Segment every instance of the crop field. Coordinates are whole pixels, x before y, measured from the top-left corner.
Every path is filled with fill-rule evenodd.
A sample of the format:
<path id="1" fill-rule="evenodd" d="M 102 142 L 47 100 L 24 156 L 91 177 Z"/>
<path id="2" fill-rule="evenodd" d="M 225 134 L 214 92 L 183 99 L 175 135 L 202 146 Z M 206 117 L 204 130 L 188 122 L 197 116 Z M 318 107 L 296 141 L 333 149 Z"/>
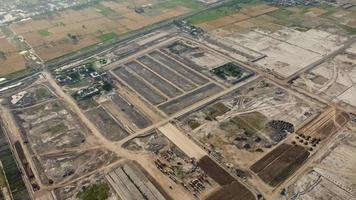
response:
<path id="1" fill-rule="evenodd" d="M 22 70 L 26 68 L 26 62 L 25 58 L 21 55 L 19 54 L 18 49 L 11 44 L 9 42 L 6 38 L 1 38 L 0 36 L 0 76 L 5 76 L 15 72 L 18 71 Z"/>
<path id="2" fill-rule="evenodd" d="M 275 74 L 281 78 L 286 78 L 293 75 L 299 71 L 304 69 L 317 60 L 321 59 L 325 55 L 337 50 L 356 32 L 352 25 L 353 12 L 346 11 L 328 6 L 313 7 L 303 6 L 299 6 L 294 9 L 280 8 L 273 7 L 262 3 L 247 5 L 242 5 L 241 10 L 230 13 L 225 11 L 226 15 L 212 19 L 206 18 L 206 21 L 197 23 L 200 27 L 207 30 L 213 41 L 222 43 L 232 49 L 238 49 L 240 56 L 239 60 L 243 61 L 250 60 L 251 57 L 256 57 L 254 54 L 258 53 L 264 55 L 258 59 L 253 60 L 258 67 L 267 71 Z M 233 55 L 233 51 L 227 53 Z M 349 95 L 345 94 L 347 99 Z"/>
<path id="3" fill-rule="evenodd" d="M 221 188 L 207 197 L 207 200 L 230 199 L 228 200 L 236 199 L 237 196 L 238 198 L 239 199 L 250 200 L 254 200 L 255 198 L 253 194 L 243 185 L 237 181 L 229 174 L 215 162 L 210 158 L 207 156 L 205 156 L 199 160 L 198 165 L 213 179 L 221 186 Z"/>
<path id="4" fill-rule="evenodd" d="M 260 160 L 251 166 L 251 170 L 257 174 L 263 181 L 273 187 L 275 187 L 281 183 L 285 180 L 297 170 L 304 162 L 308 157 L 310 153 L 303 147 L 299 146 L 295 146 L 287 144 L 282 144 L 275 149 L 267 154 Z"/>
<path id="5" fill-rule="evenodd" d="M 119 39 L 122 35 L 170 18 L 176 17 L 189 12 L 193 9 L 202 7 L 204 5 L 193 0 L 183 0 L 185 1 L 170 0 L 162 2 L 153 0 L 147 1 L 136 1 L 133 3 L 130 1 L 122 1 L 118 2 L 112 1 L 107 1 L 87 7 L 71 10 L 71 9 L 29 20 L 12 25 L 11 28 L 17 33 L 23 36 L 39 55 L 43 59 L 47 61 L 70 53 L 83 48 L 89 46 L 102 42 Z M 140 7 L 141 5 L 145 12 L 139 13 L 135 12 L 135 7 Z"/>
<path id="6" fill-rule="evenodd" d="M 24 182 L 22 178 L 20 170 L 18 167 L 13 154 L 5 137 L 2 127 L 0 125 L 0 144 L 2 148 L 0 150 L 0 159 L 2 163 L 5 174 L 8 181 L 11 192 L 14 199 L 25 200 L 29 200 L 30 198 L 28 193 Z"/>
<path id="7" fill-rule="evenodd" d="M 218 165 L 210 158 L 207 155 L 199 160 L 199 166 L 221 186 L 228 185 L 236 181 L 234 178 Z"/>
<path id="8" fill-rule="evenodd" d="M 350 118 L 348 114 L 347 113 L 329 108 L 330 109 L 327 109 L 314 120 L 298 130 L 298 134 L 304 134 L 302 135 L 318 138 L 322 140 L 328 137 L 329 137 L 337 132 L 349 122 Z"/>

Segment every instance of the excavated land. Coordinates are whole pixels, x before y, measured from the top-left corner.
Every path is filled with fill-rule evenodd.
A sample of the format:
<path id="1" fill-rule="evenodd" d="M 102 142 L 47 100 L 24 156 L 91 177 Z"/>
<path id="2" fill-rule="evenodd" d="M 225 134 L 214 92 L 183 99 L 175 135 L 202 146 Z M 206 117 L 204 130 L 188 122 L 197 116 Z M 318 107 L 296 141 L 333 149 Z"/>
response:
<path id="1" fill-rule="evenodd" d="M 181 185 L 190 193 L 196 197 L 206 196 L 206 195 L 215 190 L 220 183 L 216 183 L 219 181 L 216 176 L 217 174 L 214 175 L 214 170 L 206 171 L 210 165 L 221 171 L 218 172 L 225 172 L 226 177 L 230 178 L 230 182 L 235 180 L 215 163 L 205 163 L 205 159 L 197 161 L 195 159 L 188 156 L 159 131 L 154 130 L 139 136 L 125 143 L 123 147 L 131 151 L 143 153 L 148 153 L 153 155 L 152 161 L 158 169 L 164 174 L 172 179 L 176 183 Z"/>
<path id="2" fill-rule="evenodd" d="M 43 185 L 49 186 L 56 185 L 60 185 L 81 177 L 113 162 L 118 159 L 114 153 L 99 147 L 93 136 L 88 129 L 74 112 L 66 106 L 63 100 L 59 99 L 47 82 L 43 82 L 39 84 L 36 83 L 26 89 L 20 88 L 6 96 L 2 102 L 5 110 L 10 109 L 4 114 L 11 130 L 18 130 L 13 132 L 12 139 L 16 140 L 15 147 L 28 178 L 31 182 L 34 191 L 38 190 Z"/>
<path id="3" fill-rule="evenodd" d="M 208 150 L 211 154 L 225 166 L 231 168 L 231 170 L 238 169 L 249 171 L 249 167 L 271 148 L 283 140 L 321 112 L 324 107 L 317 102 L 307 101 L 291 94 L 281 88 L 266 80 L 262 79 L 257 79 L 235 90 L 213 102 L 203 107 L 188 113 L 182 116 L 178 119 L 183 129 L 191 136 L 200 142 L 204 148 Z"/>

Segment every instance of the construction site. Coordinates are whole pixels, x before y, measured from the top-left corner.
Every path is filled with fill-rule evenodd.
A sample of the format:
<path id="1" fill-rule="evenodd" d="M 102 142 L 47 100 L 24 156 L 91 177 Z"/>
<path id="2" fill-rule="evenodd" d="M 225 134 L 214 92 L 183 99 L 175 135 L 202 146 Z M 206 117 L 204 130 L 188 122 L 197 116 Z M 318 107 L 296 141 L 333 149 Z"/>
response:
<path id="1" fill-rule="evenodd" d="M 292 86 L 315 93 L 336 103 L 343 107 L 348 108 L 351 106 L 356 106 L 355 102 L 356 98 L 354 94 L 355 94 L 355 71 L 353 67 L 356 63 L 356 43 L 352 43 L 351 45 L 339 54 L 327 60 L 319 65 L 313 69 L 302 74 L 296 79 L 291 81 Z"/>
<path id="2" fill-rule="evenodd" d="M 48 82 L 44 80 L 43 76 L 39 76 L 36 81 L 24 88 L 8 94 L 2 100 L 2 109 L 4 109 L 1 118 L 9 123 L 7 130 L 16 131 L 14 135 L 10 138 L 18 155 L 19 162 L 23 167 L 26 177 L 33 191 L 37 191 L 44 187 L 51 187 L 55 185 L 60 185 L 94 171 L 103 166 L 110 164 L 118 159 L 116 155 L 109 151 L 100 147 L 91 133 L 80 120 L 65 104 L 55 93 Z"/>
<path id="3" fill-rule="evenodd" d="M 0 200 L 63 200 L 139 200 L 143 199 L 156 200 L 190 199 L 211 200 L 356 199 L 355 159 L 356 119 L 354 72 L 356 54 L 354 8 L 345 4 L 314 1 L 283 1 L 263 2 L 210 1 L 143 0 L 132 2 L 108 0 L 91 4 L 81 8 L 62 9 L 52 18 L 29 19 L 13 23 L 8 28 L 26 43 L 41 67 L 32 70 L 30 75 L 8 79 L 0 85 L 0 138 L 3 145 L 0 149 Z M 95 47 L 81 48 L 97 43 Z M 31 32 L 33 24 L 38 26 Z"/>
<path id="4" fill-rule="evenodd" d="M 322 111 L 323 105 L 318 104 L 318 102 L 306 101 L 299 98 L 268 81 L 263 79 L 257 79 L 241 87 L 198 110 L 195 110 L 179 118 L 180 123 L 189 135 L 197 139 L 205 149 L 208 149 L 210 153 L 233 171 L 236 169 L 246 169 L 265 152 L 286 138 L 297 130 L 305 123 Z"/>
<path id="5" fill-rule="evenodd" d="M 198 162 L 195 158 L 191 158 L 186 155 L 163 135 L 158 131 L 153 131 L 128 141 L 128 143 L 124 144 L 124 147 L 132 151 L 152 154 L 152 161 L 160 171 L 171 179 L 176 183 L 182 185 L 186 190 L 190 192 L 196 197 L 203 196 L 207 194 L 211 191 L 218 186 L 216 182 L 206 174 L 203 170 L 198 167 Z"/>

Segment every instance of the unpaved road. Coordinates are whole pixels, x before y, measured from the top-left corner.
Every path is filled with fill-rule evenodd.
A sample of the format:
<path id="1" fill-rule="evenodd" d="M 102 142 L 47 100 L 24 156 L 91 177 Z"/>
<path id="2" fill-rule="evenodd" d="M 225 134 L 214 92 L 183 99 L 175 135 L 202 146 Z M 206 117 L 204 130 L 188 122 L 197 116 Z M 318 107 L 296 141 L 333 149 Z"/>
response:
<path id="1" fill-rule="evenodd" d="M 158 130 L 163 134 L 179 148 L 190 157 L 198 160 L 202 158 L 204 156 L 208 154 L 203 150 L 183 133 L 171 123 L 169 123 L 159 128 Z"/>

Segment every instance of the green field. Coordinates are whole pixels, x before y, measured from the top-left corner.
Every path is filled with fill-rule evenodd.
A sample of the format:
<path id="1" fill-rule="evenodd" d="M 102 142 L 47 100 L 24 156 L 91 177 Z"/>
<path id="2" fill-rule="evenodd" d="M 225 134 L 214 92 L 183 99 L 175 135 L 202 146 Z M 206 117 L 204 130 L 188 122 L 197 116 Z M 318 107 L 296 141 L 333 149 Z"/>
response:
<path id="1" fill-rule="evenodd" d="M 226 16 L 231 15 L 237 12 L 236 8 L 223 6 L 224 7 L 221 7 L 204 12 L 194 16 L 189 19 L 189 22 L 193 24 L 199 24 L 204 22 L 213 20 Z"/>
<path id="2" fill-rule="evenodd" d="M 171 1 L 167 1 L 156 4 L 152 7 L 155 9 L 167 9 L 174 8 L 178 6 L 183 6 L 192 9 L 197 9 L 202 7 L 203 5 L 203 4 L 198 2 L 194 0 L 169 0 Z"/>
<path id="3" fill-rule="evenodd" d="M 95 4 L 95 7 L 99 13 L 103 15 L 104 16 L 108 16 L 114 14 L 116 14 L 116 12 L 112 10 L 112 9 L 101 4 L 97 4 L 96 6 Z"/>
<path id="4" fill-rule="evenodd" d="M 265 129 L 265 123 L 267 119 L 264 115 L 258 112 L 254 112 L 250 113 L 239 115 L 231 119 L 230 122 L 234 124 L 239 127 L 239 128 L 244 130 L 246 135 L 250 136 L 255 135 L 257 131 L 263 131 L 261 130 Z"/>
<path id="5" fill-rule="evenodd" d="M 39 30 L 38 33 L 42 36 L 47 37 L 45 36 L 49 36 L 52 34 L 47 30 L 49 29 L 41 29 L 43 30 Z"/>
<path id="6" fill-rule="evenodd" d="M 76 195 L 77 198 L 83 200 L 105 200 L 108 198 L 109 194 L 109 190 L 110 190 L 109 186 L 105 183 L 101 183 L 99 184 L 95 184 L 88 186 L 90 187 L 85 188 Z"/>
<path id="7" fill-rule="evenodd" d="M 66 125 L 62 123 L 58 123 L 60 124 L 57 124 L 53 126 L 50 127 L 48 131 L 52 133 L 52 134 L 56 134 L 62 132 L 67 129 Z"/>
<path id="8" fill-rule="evenodd" d="M 200 123 L 194 119 L 190 119 L 188 122 L 189 127 L 193 130 L 199 127 L 200 125 Z"/>
<path id="9" fill-rule="evenodd" d="M 118 39 L 118 34 L 114 33 L 116 32 L 111 32 L 109 33 L 103 34 L 97 37 L 99 39 L 103 42 L 106 41 L 111 40 Z"/>

